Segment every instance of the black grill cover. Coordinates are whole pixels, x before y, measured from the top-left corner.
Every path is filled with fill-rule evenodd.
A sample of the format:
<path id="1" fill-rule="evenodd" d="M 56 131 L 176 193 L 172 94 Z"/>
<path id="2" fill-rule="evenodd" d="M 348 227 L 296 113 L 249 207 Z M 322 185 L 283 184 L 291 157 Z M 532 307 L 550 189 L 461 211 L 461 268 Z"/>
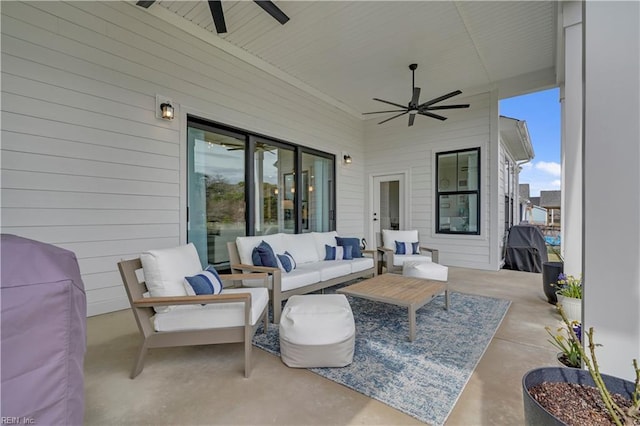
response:
<path id="1" fill-rule="evenodd" d="M 516 225 L 511 228 L 508 238 L 505 257 L 505 268 L 508 269 L 539 273 L 542 272 L 542 264 L 548 261 L 547 251 L 544 237 L 540 229 L 532 225 Z"/>

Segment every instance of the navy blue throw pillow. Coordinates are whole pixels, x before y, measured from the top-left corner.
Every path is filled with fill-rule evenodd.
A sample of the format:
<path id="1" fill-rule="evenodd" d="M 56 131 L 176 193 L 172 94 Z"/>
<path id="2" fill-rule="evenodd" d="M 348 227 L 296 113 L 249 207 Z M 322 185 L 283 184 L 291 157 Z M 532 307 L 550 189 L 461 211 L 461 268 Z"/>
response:
<path id="1" fill-rule="evenodd" d="M 196 295 L 211 294 L 221 294 L 223 287 L 220 277 L 214 267 L 208 265 L 207 269 L 193 276 L 184 277 L 193 289 Z"/>
<path id="2" fill-rule="evenodd" d="M 414 255 L 419 254 L 419 242 L 411 242 L 411 243 L 395 241 L 396 251 L 395 249 L 395 254 L 403 255 L 408 254 L 412 254 Z M 408 245 L 411 244 L 411 246 Z"/>
<path id="3" fill-rule="evenodd" d="M 325 244 L 325 250 L 326 254 L 324 260 L 349 260 L 353 259 L 352 255 L 351 246 L 330 246 Z"/>
<path id="4" fill-rule="evenodd" d="M 358 258 L 363 257 L 360 247 L 360 239 L 353 237 L 335 237 L 338 246 L 342 246 L 344 247 L 348 246 L 352 247 L 351 252 L 353 258 Z"/>
<path id="5" fill-rule="evenodd" d="M 295 261 L 291 255 L 287 252 L 283 253 L 285 254 L 278 254 L 277 256 L 282 266 L 282 269 L 287 273 L 296 268 L 296 264 Z"/>
<path id="6" fill-rule="evenodd" d="M 278 263 L 276 259 L 276 255 L 270 245 L 263 240 L 252 252 L 252 260 L 255 266 L 261 266 L 277 268 L 278 267 Z M 260 263 L 257 263 L 258 259 Z"/>

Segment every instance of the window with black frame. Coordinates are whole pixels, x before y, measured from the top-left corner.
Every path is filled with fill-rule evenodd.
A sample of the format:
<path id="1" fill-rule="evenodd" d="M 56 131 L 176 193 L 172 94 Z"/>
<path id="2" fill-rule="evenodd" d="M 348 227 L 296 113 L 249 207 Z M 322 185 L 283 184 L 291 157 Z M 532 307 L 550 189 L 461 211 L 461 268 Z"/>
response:
<path id="1" fill-rule="evenodd" d="M 436 153 L 436 174 L 437 178 L 436 201 L 437 214 L 436 223 L 436 233 L 480 235 L 480 229 L 480 148 L 469 149 Z"/>

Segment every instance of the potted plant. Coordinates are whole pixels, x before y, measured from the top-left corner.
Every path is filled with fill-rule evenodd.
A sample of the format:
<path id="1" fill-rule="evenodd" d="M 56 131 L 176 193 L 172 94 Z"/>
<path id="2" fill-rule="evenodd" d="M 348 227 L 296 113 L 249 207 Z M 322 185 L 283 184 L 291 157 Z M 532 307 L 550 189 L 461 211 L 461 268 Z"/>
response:
<path id="1" fill-rule="evenodd" d="M 580 368 L 582 364 L 579 346 L 581 343 L 581 324 L 575 321 L 570 323 L 571 328 L 579 340 L 575 342 L 571 337 L 570 331 L 566 325 L 558 328 L 554 334 L 550 326 L 544 327 L 552 339 L 547 340 L 559 350 L 558 359 L 560 363 L 568 367 L 575 368 Z"/>
<path id="2" fill-rule="evenodd" d="M 525 424 L 530 425 L 600 424 L 633 425 L 640 423 L 640 370 L 636 359 L 632 362 L 636 378 L 635 383 L 616 377 L 601 374 L 599 368 L 595 352 L 596 345 L 593 339 L 593 327 L 587 334 L 589 352 L 588 356 L 561 305 L 558 310 L 566 327 L 568 338 L 574 346 L 587 369 L 556 367 L 544 367 L 531 370 L 524 375 L 522 383 L 525 420 Z"/>
<path id="3" fill-rule="evenodd" d="M 576 278 L 572 275 L 567 275 L 560 273 L 556 285 L 556 293 L 558 298 L 558 302 L 562 307 L 566 315 L 570 322 L 574 321 L 579 322 L 583 321 L 581 317 L 582 305 L 582 277 Z"/>

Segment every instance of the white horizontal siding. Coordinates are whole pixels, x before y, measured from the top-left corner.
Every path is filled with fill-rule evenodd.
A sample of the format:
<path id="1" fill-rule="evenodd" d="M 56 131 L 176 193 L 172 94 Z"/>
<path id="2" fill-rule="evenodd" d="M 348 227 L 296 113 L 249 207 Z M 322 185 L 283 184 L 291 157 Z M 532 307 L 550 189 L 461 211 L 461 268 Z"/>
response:
<path id="1" fill-rule="evenodd" d="M 120 259 L 134 257 L 146 249 L 172 247 L 186 240 L 183 135 L 184 117 L 181 108 L 222 123 L 336 154 L 338 231 L 346 234 L 363 235 L 364 169 L 363 125 L 359 120 L 264 72 L 155 17 L 130 2 L 2 2 L 2 231 L 58 245 L 76 253 L 87 292 L 89 316 L 129 306 L 115 265 Z M 177 118 L 171 122 L 155 119 L 155 94 L 171 97 L 178 111 Z M 355 163 L 347 167 L 340 162 L 343 150 L 352 154 Z"/>
<path id="2" fill-rule="evenodd" d="M 486 269 L 495 269 L 491 257 L 491 244 L 495 241 L 490 228 L 490 206 L 496 196 L 491 188 L 491 177 L 495 172 L 491 164 L 491 151 L 497 149 L 491 141 L 492 100 L 489 93 L 463 99 L 472 105 L 468 110 L 457 110 L 447 111 L 448 120 L 443 122 L 420 116 L 416 117 L 414 126 L 408 128 L 406 116 L 380 125 L 376 124 L 378 120 L 367 120 L 365 130 L 367 175 L 408 171 L 410 194 L 408 202 L 410 222 L 407 229 L 418 229 L 423 245 L 440 249 L 440 262 L 447 265 Z M 442 151 L 481 147 L 481 208 L 480 236 L 448 235 L 435 233 L 435 154 Z M 369 221 L 368 213 L 365 218 L 367 225 Z"/>

